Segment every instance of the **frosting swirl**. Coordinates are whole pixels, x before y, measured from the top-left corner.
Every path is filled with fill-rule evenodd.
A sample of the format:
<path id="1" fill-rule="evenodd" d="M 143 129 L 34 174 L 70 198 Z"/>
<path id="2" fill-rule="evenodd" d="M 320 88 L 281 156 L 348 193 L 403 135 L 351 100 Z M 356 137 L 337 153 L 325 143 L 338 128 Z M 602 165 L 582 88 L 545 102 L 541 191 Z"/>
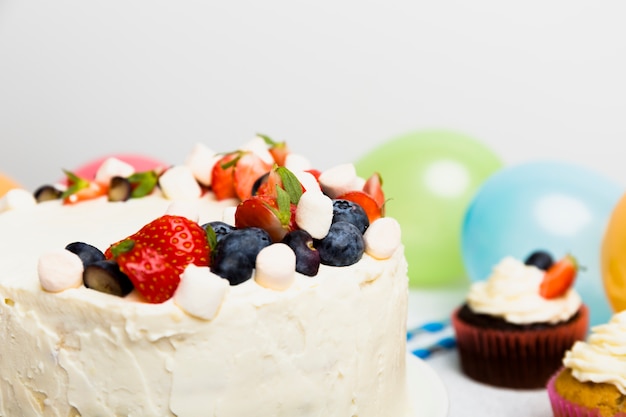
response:
<path id="1" fill-rule="evenodd" d="M 626 395 L 626 311 L 614 315 L 608 323 L 593 327 L 587 341 L 578 341 L 565 354 L 562 364 L 571 369 L 573 376 L 581 382 L 590 381 L 596 383 L 609 383 L 615 385 L 622 394 Z"/>
<path id="2" fill-rule="evenodd" d="M 502 318 L 508 322 L 516 324 L 545 323 L 554 324 L 568 320 L 577 313 L 582 303 L 581 296 L 571 287 L 563 296 L 550 299 L 543 298 L 539 292 L 539 287 L 543 279 L 544 272 L 536 267 L 527 265 L 510 256 L 502 259 L 493 269 L 492 274 L 487 280 L 473 283 L 467 297 L 468 304 L 472 311 Z"/>

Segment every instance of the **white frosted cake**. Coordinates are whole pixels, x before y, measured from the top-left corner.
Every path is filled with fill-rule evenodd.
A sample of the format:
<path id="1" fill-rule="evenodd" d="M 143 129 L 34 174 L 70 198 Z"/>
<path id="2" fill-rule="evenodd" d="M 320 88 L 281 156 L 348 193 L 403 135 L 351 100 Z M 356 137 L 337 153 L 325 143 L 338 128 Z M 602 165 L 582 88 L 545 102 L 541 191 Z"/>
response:
<path id="1" fill-rule="evenodd" d="M 405 368 L 408 277 L 397 225 L 390 217 L 372 218 L 363 235 L 363 246 L 356 259 L 337 261 L 332 249 L 313 274 L 296 271 L 296 255 L 282 235 L 271 234 L 271 242 L 259 251 L 251 276 L 236 282 L 214 265 L 216 256 L 224 256 L 207 231 L 210 250 L 206 261 L 185 265 L 167 299 L 152 299 L 138 288 L 137 277 L 130 277 L 135 286 L 122 296 L 86 286 L 87 261 L 65 248 L 71 242 L 83 242 L 99 249 L 127 275 L 132 275 L 127 256 L 116 254 L 116 244 L 134 239 L 133 251 L 141 249 L 137 232 L 155 219 L 183 217 L 199 225 L 219 221 L 242 229 L 250 227 L 251 215 L 236 212 L 251 195 L 217 195 L 216 177 L 204 180 L 198 167 L 210 164 L 205 148 L 196 148 L 185 164 L 159 172 L 159 186 L 144 195 L 113 202 L 103 194 L 73 200 L 68 191 L 60 198 L 31 204 L 24 192 L 9 192 L 0 203 L 0 318 L 3 346 L 0 352 L 0 416 L 120 416 L 235 417 L 242 416 L 395 417 L 408 415 Z M 302 183 L 304 193 L 291 203 L 291 216 L 283 234 L 298 230 L 311 230 L 317 247 L 333 232 L 326 197 L 334 202 L 353 191 L 376 190 L 369 181 L 359 180 L 347 165 L 319 174 L 305 166 L 302 158 L 292 158 L 298 164 L 281 161 Z M 132 169 L 120 161 L 111 161 L 99 174 L 100 184 L 107 184 L 112 177 L 128 177 Z M 291 177 L 270 175 L 277 182 L 284 187 Z M 188 183 L 186 173 L 193 173 L 196 184 Z M 263 157 L 262 148 L 253 152 Z"/>

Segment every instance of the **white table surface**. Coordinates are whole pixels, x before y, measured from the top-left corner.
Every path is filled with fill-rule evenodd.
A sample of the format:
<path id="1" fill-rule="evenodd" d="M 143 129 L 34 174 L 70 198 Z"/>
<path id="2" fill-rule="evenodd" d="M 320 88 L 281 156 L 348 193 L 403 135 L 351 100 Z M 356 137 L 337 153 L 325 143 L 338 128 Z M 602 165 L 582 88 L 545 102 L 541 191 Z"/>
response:
<path id="1" fill-rule="evenodd" d="M 528 390 L 517 390 L 496 388 L 473 381 L 467 377 L 461 372 L 456 349 L 438 352 L 425 360 L 439 376 L 447 389 L 449 401 L 449 412 L 448 417 L 529 417 L 553 417 L 547 394 L 546 389 Z M 408 322 L 409 327 L 421 322 L 442 319 L 449 316 L 453 309 L 462 303 L 467 290 L 466 285 L 442 289 L 414 289 L 410 290 Z"/>

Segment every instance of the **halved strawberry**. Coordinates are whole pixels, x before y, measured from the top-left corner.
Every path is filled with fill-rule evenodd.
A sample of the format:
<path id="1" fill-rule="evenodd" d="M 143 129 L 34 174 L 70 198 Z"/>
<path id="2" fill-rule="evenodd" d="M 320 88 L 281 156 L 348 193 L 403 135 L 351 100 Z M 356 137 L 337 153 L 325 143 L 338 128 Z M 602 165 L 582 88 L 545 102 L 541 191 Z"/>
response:
<path id="1" fill-rule="evenodd" d="M 370 224 L 374 222 L 377 219 L 383 216 L 383 208 L 380 206 L 378 204 L 374 198 L 368 194 L 362 191 L 350 191 L 343 194 L 337 197 L 337 199 L 342 199 L 346 200 L 351 201 L 360 205 L 363 209 L 367 215 Z"/>
<path id="2" fill-rule="evenodd" d="M 573 284 L 577 275 L 578 267 L 577 261 L 573 256 L 569 254 L 556 262 L 545 272 L 544 277 L 540 285 L 539 292 L 542 297 L 549 299 L 555 298 L 564 295 Z"/>
<path id="3" fill-rule="evenodd" d="M 274 242 L 280 242 L 289 231 L 293 230 L 292 213 L 291 204 L 287 201 L 286 206 L 281 207 L 276 199 L 269 196 L 254 196 L 245 200 L 238 205 L 235 214 L 235 225 L 237 228 L 254 227 L 258 227 L 266 230 Z"/>
<path id="4" fill-rule="evenodd" d="M 257 134 L 257 136 L 261 137 L 266 143 L 268 145 L 268 149 L 274 160 L 276 164 L 280 166 L 284 166 L 286 158 L 290 151 L 286 143 L 287 142 L 277 142 L 272 139 L 267 135 Z"/>
<path id="5" fill-rule="evenodd" d="M 234 167 L 233 176 L 233 180 L 236 194 L 239 199 L 244 200 L 248 198 L 252 195 L 253 186 L 256 180 L 271 169 L 271 165 L 268 164 L 256 154 L 252 152 L 244 152 L 237 159 Z"/>
<path id="6" fill-rule="evenodd" d="M 106 196 L 108 191 L 108 185 L 103 184 L 80 177 L 69 171 L 65 171 L 67 178 L 68 187 L 61 195 L 64 204 L 71 204 L 96 198 Z"/>
<path id="7" fill-rule="evenodd" d="M 167 262 L 166 257 L 155 248 L 143 243 L 135 241 L 131 239 L 126 239 L 112 249 L 115 259 L 119 266 L 120 270 L 128 276 L 136 290 L 150 303 L 161 303 L 166 301 L 173 296 L 180 282 L 180 272 L 169 263 Z"/>
<path id="8" fill-rule="evenodd" d="M 239 157 L 239 152 L 234 152 L 223 155 L 214 165 L 212 171 L 212 182 L 211 186 L 217 200 L 222 200 L 232 198 L 236 198 L 237 194 L 234 183 L 234 169 L 236 161 L 234 160 Z"/>
<path id="9" fill-rule="evenodd" d="M 379 173 L 376 172 L 369 177 L 366 181 L 364 185 L 362 190 L 366 193 L 370 195 L 377 203 L 379 207 L 383 207 L 385 203 L 385 196 L 382 187 L 382 179 Z"/>

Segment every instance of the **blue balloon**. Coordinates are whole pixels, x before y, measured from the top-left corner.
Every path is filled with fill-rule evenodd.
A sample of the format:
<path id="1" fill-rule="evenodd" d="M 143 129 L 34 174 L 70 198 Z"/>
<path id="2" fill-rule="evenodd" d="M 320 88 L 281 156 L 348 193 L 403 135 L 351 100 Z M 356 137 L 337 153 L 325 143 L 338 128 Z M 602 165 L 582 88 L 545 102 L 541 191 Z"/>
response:
<path id="1" fill-rule="evenodd" d="M 482 184 L 468 206 L 463 221 L 461 241 L 463 262 L 468 278 L 472 281 L 485 280 L 490 274 L 494 266 L 507 254 L 523 261 L 533 251 L 541 249 L 549 251 L 555 260 L 569 253 L 575 257 L 581 267 L 574 286 L 590 309 L 590 325 L 606 323 L 613 313 L 603 286 L 600 260 L 602 239 L 611 214 L 624 191 L 622 186 L 591 170 L 572 164 L 554 161 L 535 161 L 505 168 L 495 173 Z"/>

